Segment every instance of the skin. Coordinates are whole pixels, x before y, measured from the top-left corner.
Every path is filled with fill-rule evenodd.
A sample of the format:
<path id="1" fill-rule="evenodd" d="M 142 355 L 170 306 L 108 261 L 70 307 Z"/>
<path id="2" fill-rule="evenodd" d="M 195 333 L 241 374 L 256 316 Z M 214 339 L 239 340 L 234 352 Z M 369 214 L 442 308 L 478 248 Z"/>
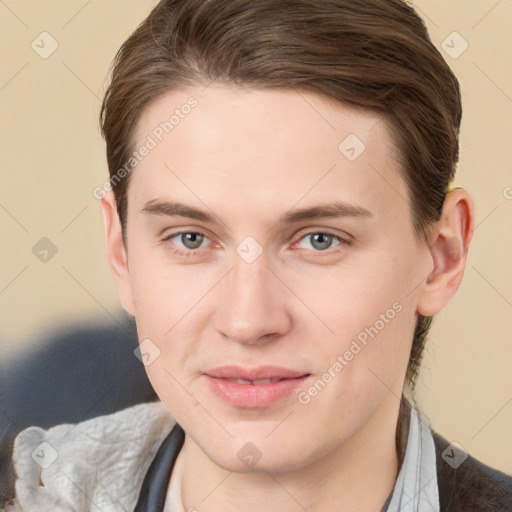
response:
<path id="1" fill-rule="evenodd" d="M 127 248 L 123 244 L 113 193 L 102 198 L 107 253 L 124 309 L 135 316 L 140 340 L 149 338 L 161 353 L 146 369 L 152 385 L 166 407 L 187 433 L 179 460 L 183 473 L 182 497 L 186 511 L 192 506 L 199 511 L 380 511 L 394 484 L 398 468 L 394 441 L 398 412 L 417 314 L 432 315 L 444 309 L 461 282 L 474 226 L 474 210 L 471 196 L 461 188 L 448 193 L 442 216 L 427 240 L 414 236 L 407 187 L 399 171 L 395 147 L 386 121 L 374 113 L 354 109 L 316 94 L 286 89 L 259 91 L 213 85 L 166 93 L 143 112 L 136 131 L 136 147 L 193 94 L 199 104 L 133 169 L 128 193 Z M 316 381 L 349 349 L 353 340 L 397 302 L 403 307 L 306 405 L 293 393 L 263 409 L 233 407 L 211 393 L 202 372 L 227 363 L 250 368 L 268 364 L 309 372 Z M 320 205 L 337 199 L 367 209 L 372 215 L 305 220 L 283 226 L 278 221 L 290 210 Z M 210 224 L 190 218 L 142 212 L 147 201 L 174 199 L 216 215 L 220 221 Z M 355 134 L 367 147 L 355 161 L 349 161 L 337 148 L 348 134 Z M 249 264 L 235 249 L 248 236 L 255 238 L 263 253 Z M 236 455 L 250 441 L 262 456 L 250 469 Z M 163 242 L 164 237 L 182 231 L 206 235 L 198 250 L 179 235 Z M 334 236 L 321 245 L 311 235 L 328 232 Z M 172 248 L 193 254 L 189 258 L 172 253 Z"/>

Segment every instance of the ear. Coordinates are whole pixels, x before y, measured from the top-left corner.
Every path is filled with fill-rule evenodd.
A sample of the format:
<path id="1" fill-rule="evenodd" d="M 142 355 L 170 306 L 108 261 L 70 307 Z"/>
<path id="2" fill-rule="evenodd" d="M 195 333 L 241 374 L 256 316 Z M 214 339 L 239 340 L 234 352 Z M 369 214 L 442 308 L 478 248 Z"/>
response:
<path id="1" fill-rule="evenodd" d="M 127 251 L 123 242 L 121 225 L 118 214 L 115 198 L 112 191 L 107 191 L 101 201 L 101 205 L 103 218 L 106 250 L 108 261 L 115 280 L 118 291 L 120 301 L 123 307 L 129 314 L 134 315 L 134 306 L 129 272 Z"/>
<path id="2" fill-rule="evenodd" d="M 430 254 L 433 264 L 433 269 L 431 273 L 423 284 L 418 301 L 417 312 L 424 316 L 431 316 L 442 310 L 456 293 L 463 276 L 469 247 L 474 232 L 474 206 L 470 194 L 462 188 L 456 188 L 446 195 L 441 217 L 434 227 L 428 241 Z"/>

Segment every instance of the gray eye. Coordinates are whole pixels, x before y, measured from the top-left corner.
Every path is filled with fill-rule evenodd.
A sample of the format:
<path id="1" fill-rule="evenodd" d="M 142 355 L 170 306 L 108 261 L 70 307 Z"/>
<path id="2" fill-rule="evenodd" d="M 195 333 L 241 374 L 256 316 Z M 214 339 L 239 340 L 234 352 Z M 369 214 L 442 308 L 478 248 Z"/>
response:
<path id="1" fill-rule="evenodd" d="M 199 233 L 189 232 L 179 234 L 180 239 L 184 246 L 189 249 L 196 249 L 200 247 L 204 239 L 204 235 Z"/>
<path id="2" fill-rule="evenodd" d="M 319 250 L 323 250 L 328 249 L 331 245 L 334 237 L 331 235 L 323 233 L 316 233 L 308 235 L 308 236 L 311 241 L 311 245 L 315 248 Z"/>
<path id="3" fill-rule="evenodd" d="M 322 230 L 312 230 L 305 233 L 303 232 L 298 242 L 294 243 L 294 247 L 298 246 L 302 249 L 306 249 L 310 254 L 324 252 L 328 254 L 334 254 L 339 252 L 345 248 L 345 247 L 350 245 L 350 241 L 348 239 L 351 236 L 347 234 L 347 239 L 343 238 L 342 236 Z"/>

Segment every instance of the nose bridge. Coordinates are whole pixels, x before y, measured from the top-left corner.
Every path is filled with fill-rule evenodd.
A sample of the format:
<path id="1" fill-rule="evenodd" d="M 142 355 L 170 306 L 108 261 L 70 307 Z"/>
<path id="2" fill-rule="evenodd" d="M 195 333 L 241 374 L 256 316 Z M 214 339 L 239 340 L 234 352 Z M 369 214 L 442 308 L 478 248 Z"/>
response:
<path id="1" fill-rule="evenodd" d="M 283 333 L 288 327 L 288 317 L 278 281 L 267 266 L 268 262 L 263 253 L 255 260 L 250 263 L 236 253 L 231 271 L 227 276 L 221 290 L 221 304 L 217 310 L 216 326 L 218 331 L 235 341 L 248 344 L 255 343 L 261 338 L 270 334 Z"/>

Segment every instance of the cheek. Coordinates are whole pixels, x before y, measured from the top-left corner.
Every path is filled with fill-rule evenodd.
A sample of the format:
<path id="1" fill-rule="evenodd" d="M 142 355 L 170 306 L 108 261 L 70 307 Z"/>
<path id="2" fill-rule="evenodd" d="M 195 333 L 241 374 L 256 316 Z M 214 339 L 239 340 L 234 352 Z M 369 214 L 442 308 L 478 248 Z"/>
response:
<path id="1" fill-rule="evenodd" d="M 338 389 L 350 388 L 350 396 L 354 397 L 364 389 L 383 386 L 379 378 L 389 385 L 407 365 L 416 317 L 411 291 L 413 265 L 409 259 L 392 256 L 385 257 L 386 252 L 380 252 L 351 267 L 334 269 L 328 274 L 318 273 L 315 286 L 303 286 L 296 288 L 297 293 L 330 330 L 325 329 L 313 315 L 308 315 L 302 319 L 302 326 L 310 339 L 316 338 L 314 348 L 316 355 L 327 370 L 340 359 L 344 369 L 339 372 Z M 318 337 L 319 332 L 325 333 Z"/>
<path id="2" fill-rule="evenodd" d="M 393 320 L 397 309 L 406 309 L 407 303 L 411 302 L 410 292 L 412 288 L 411 264 L 379 251 L 348 265 L 342 264 L 330 269 L 320 268 L 306 277 L 297 273 L 293 282 L 293 288 L 297 295 L 330 329 L 332 334 L 345 338 L 356 335 L 360 331 L 378 321 L 381 315 L 389 311 L 388 317 Z"/>
<path id="3" fill-rule="evenodd" d="M 213 272 L 202 272 L 194 265 L 184 265 L 172 264 L 162 256 L 163 251 L 154 247 L 145 253 L 141 251 L 133 254 L 130 263 L 131 283 L 135 307 L 135 316 L 143 322 L 159 338 L 166 334 L 175 324 L 188 315 L 194 313 L 195 304 L 199 304 L 203 295 L 214 286 L 215 282 Z"/>
<path id="4" fill-rule="evenodd" d="M 162 400 L 167 396 L 180 397 L 182 386 L 187 388 L 190 376 L 189 367 L 190 361 L 195 359 L 197 351 L 197 344 L 201 337 L 201 331 L 205 323 L 199 319 L 205 313 L 205 306 L 208 302 L 204 297 L 206 292 L 214 287 L 218 277 L 212 272 L 205 275 L 198 272 L 194 265 L 183 266 L 171 265 L 163 261 L 157 250 L 153 250 L 133 252 L 130 271 L 138 336 L 141 343 L 146 340 L 149 350 L 159 354 L 153 363 L 145 368 L 153 387 Z"/>

